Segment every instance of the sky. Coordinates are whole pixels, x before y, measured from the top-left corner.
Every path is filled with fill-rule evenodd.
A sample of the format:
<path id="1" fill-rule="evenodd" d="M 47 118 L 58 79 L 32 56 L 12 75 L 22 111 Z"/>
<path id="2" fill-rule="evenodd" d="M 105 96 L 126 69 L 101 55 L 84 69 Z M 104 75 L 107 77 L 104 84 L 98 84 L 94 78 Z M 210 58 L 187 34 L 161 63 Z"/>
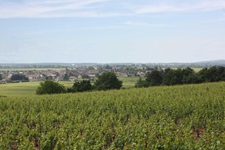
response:
<path id="1" fill-rule="evenodd" d="M 85 63 L 149 63 L 172 62 L 194 62 L 210 60 L 225 59 L 225 0 L 190 0 L 186 1 L 176 0 L 37 0 L 0 0 L 0 63 Z"/>

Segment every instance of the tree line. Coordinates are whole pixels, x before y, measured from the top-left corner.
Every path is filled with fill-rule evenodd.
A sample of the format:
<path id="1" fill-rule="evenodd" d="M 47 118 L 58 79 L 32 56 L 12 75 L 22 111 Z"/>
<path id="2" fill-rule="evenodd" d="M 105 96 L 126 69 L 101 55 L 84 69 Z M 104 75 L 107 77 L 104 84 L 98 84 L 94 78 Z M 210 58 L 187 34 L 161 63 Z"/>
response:
<path id="1" fill-rule="evenodd" d="M 187 68 L 180 69 L 175 69 L 167 68 L 164 70 L 160 68 L 158 68 L 146 74 L 145 79 L 140 78 L 135 85 L 136 88 L 144 87 L 159 86 L 164 85 L 168 86 L 172 85 L 193 84 L 195 84 L 207 82 L 212 82 L 225 81 L 225 67 L 219 66 L 213 66 L 215 67 L 205 68 L 201 69 L 199 72 L 195 72 L 192 68 L 187 67 Z M 105 90 L 120 89 L 122 86 L 122 81 L 119 80 L 114 72 L 104 72 L 103 74 L 98 76 L 97 80 L 95 81 L 93 85 L 91 84 L 90 80 L 86 80 L 78 81 L 75 82 L 72 87 L 68 88 L 67 88 L 63 85 L 53 81 L 49 80 L 40 83 L 40 86 L 36 89 L 36 94 L 49 94 L 68 93 L 83 92 L 88 91 L 101 90 Z"/>
<path id="2" fill-rule="evenodd" d="M 146 78 L 145 79 L 141 79 L 141 77 L 137 83 L 136 83 L 135 87 L 148 87 L 153 86 L 168 85 L 172 85 L 191 84 L 195 84 L 207 82 L 214 82 L 225 81 L 225 67 L 219 66 L 215 66 L 208 68 L 204 68 L 199 71 L 200 72 L 195 72 L 193 69 L 188 67 L 183 69 L 174 69 L 168 68 L 164 70 L 161 69 L 155 70 L 151 72 L 146 74 Z"/>
<path id="3" fill-rule="evenodd" d="M 51 94 L 68 93 L 83 92 L 87 91 L 100 90 L 105 90 L 120 89 L 122 86 L 122 81 L 118 80 L 118 79 L 115 73 L 111 72 L 104 72 L 102 75 L 98 76 L 97 80 L 94 83 L 94 85 L 91 84 L 90 80 L 86 80 L 78 81 L 75 82 L 72 87 L 68 88 L 67 88 L 63 85 L 57 82 L 49 80 L 47 80 L 43 82 L 41 82 L 39 87 L 37 88 L 36 93 L 37 94 Z"/>

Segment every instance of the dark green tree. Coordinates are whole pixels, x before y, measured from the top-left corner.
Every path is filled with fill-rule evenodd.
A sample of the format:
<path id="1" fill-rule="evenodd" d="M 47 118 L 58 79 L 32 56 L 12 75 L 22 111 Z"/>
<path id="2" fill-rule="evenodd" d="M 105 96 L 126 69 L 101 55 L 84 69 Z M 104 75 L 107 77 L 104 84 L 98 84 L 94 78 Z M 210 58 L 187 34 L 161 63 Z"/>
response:
<path id="1" fill-rule="evenodd" d="M 4 79 L 2 78 L 2 74 L 0 74 L 0 80 Z"/>
<path id="2" fill-rule="evenodd" d="M 53 94 L 66 93 L 66 89 L 64 85 L 60 84 L 57 82 L 52 81 L 48 80 L 45 81 L 40 83 L 40 85 L 37 89 L 36 92 L 36 94 L 40 95 L 43 94 Z"/>
<path id="3" fill-rule="evenodd" d="M 88 68 L 86 69 L 90 70 L 94 70 L 95 69 L 94 66 L 88 66 Z"/>
<path id="4" fill-rule="evenodd" d="M 183 69 L 182 68 L 182 72 L 183 76 L 187 76 L 195 74 L 195 72 L 192 68 L 188 67 Z"/>
<path id="5" fill-rule="evenodd" d="M 69 75 L 66 73 L 63 77 L 64 82 L 65 81 L 68 81 L 69 79 Z"/>
<path id="6" fill-rule="evenodd" d="M 91 91 L 93 88 L 89 80 L 81 80 L 83 81 L 78 81 L 73 84 L 72 88 L 69 88 L 68 91 L 71 92 L 80 92 Z"/>
<path id="7" fill-rule="evenodd" d="M 103 67 L 105 67 L 105 69 L 112 69 L 112 66 L 108 65 L 107 65 Z"/>
<path id="8" fill-rule="evenodd" d="M 199 77 L 192 68 L 187 67 L 187 68 L 182 69 L 182 73 L 183 77 L 182 82 L 184 84 L 188 84 L 201 83 L 201 79 Z"/>
<path id="9" fill-rule="evenodd" d="M 10 80 L 15 81 L 29 81 L 28 77 L 24 76 L 26 75 L 20 74 L 13 74 L 10 79 Z"/>
<path id="10" fill-rule="evenodd" d="M 219 66 L 215 66 L 208 68 L 204 68 L 198 72 L 198 74 L 201 78 L 203 81 L 204 82 L 212 82 L 225 81 L 225 67 Z"/>
<path id="11" fill-rule="evenodd" d="M 162 80 L 163 80 L 162 76 L 162 72 L 157 70 L 155 70 L 151 72 L 146 74 L 146 82 L 147 82 L 149 86 L 157 86 L 162 84 Z"/>
<path id="12" fill-rule="evenodd" d="M 136 88 L 147 87 L 149 86 L 148 82 L 145 82 L 147 81 L 142 79 L 142 78 L 139 78 L 139 79 L 135 85 Z"/>
<path id="13" fill-rule="evenodd" d="M 100 90 L 104 90 L 119 89 L 122 87 L 122 81 L 118 80 L 118 79 L 115 73 L 113 72 L 104 72 L 103 74 L 99 76 L 95 83 L 94 82 L 95 89 Z"/>
<path id="14" fill-rule="evenodd" d="M 175 70 L 173 69 L 168 68 L 166 69 L 165 70 L 163 75 L 163 79 L 162 84 L 165 85 L 175 85 L 182 84 L 183 74 L 182 75 L 182 70 L 180 69 Z"/>
<path id="15" fill-rule="evenodd" d="M 82 77 L 82 79 L 89 79 L 90 78 L 87 74 L 83 74 Z"/>

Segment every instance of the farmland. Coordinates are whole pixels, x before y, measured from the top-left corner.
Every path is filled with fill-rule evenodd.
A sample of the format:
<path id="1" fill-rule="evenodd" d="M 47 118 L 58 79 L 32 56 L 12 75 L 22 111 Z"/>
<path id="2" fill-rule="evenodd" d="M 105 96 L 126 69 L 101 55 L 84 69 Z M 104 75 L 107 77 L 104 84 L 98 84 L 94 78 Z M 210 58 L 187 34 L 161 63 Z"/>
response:
<path id="1" fill-rule="evenodd" d="M 0 95 L 5 96 L 21 96 L 25 95 L 27 96 L 31 95 L 35 95 L 35 92 L 40 83 L 41 82 L 23 82 L 21 83 L 16 83 L 0 84 Z M 123 81 L 123 88 L 130 88 L 134 87 L 135 84 L 139 78 L 137 77 L 128 77 L 124 78 L 119 78 L 119 80 Z M 72 86 L 74 82 L 66 81 L 61 81 L 58 83 L 62 84 L 68 88 Z"/>
<path id="2" fill-rule="evenodd" d="M 0 95 L 5 96 L 24 96 L 35 95 L 35 92 L 40 83 L 41 82 L 22 82 L 20 83 L 12 83 L 4 84 L 0 84 Z M 71 87 L 73 84 L 73 82 L 60 81 L 62 82 L 59 82 L 67 87 Z"/>
<path id="3" fill-rule="evenodd" d="M 188 149 L 224 149 L 225 145 L 225 82 L 220 82 L 216 83 L 209 83 L 194 85 L 163 86 L 147 88 L 104 91 L 57 95 L 31 96 L 1 97 L 0 100 L 0 149 L 65 149 Z"/>

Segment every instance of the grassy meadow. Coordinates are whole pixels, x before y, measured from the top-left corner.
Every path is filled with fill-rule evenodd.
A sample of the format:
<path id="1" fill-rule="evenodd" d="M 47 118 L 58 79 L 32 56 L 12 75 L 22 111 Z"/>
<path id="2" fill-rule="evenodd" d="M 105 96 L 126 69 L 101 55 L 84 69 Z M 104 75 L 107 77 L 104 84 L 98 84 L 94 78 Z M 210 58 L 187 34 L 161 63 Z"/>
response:
<path id="1" fill-rule="evenodd" d="M 0 95 L 3 96 L 20 96 L 25 95 L 23 96 L 35 95 L 36 90 L 40 83 L 41 82 L 22 82 L 20 83 L 16 83 L 0 84 Z M 133 88 L 135 84 L 139 78 L 137 77 L 129 77 L 127 78 L 119 78 L 119 80 L 123 81 L 123 88 Z M 58 83 L 62 84 L 67 87 L 72 87 L 72 86 L 74 82 L 66 81 L 61 81 Z"/>
<path id="2" fill-rule="evenodd" d="M 134 88 L 134 87 L 136 83 L 139 79 L 139 77 L 125 77 L 121 78 L 117 78 L 123 82 L 123 87 L 121 87 L 126 89 L 129 88 Z"/>
<path id="3" fill-rule="evenodd" d="M 40 82 L 23 82 L 19 83 L 14 83 L 0 84 L 0 95 L 3 96 L 25 96 L 34 95 L 36 94 L 36 90 L 37 88 L 40 84 Z M 63 81 L 58 83 L 62 84 L 67 87 L 72 87 L 73 83 L 74 82 L 68 82 L 70 81 L 66 82 Z"/>

